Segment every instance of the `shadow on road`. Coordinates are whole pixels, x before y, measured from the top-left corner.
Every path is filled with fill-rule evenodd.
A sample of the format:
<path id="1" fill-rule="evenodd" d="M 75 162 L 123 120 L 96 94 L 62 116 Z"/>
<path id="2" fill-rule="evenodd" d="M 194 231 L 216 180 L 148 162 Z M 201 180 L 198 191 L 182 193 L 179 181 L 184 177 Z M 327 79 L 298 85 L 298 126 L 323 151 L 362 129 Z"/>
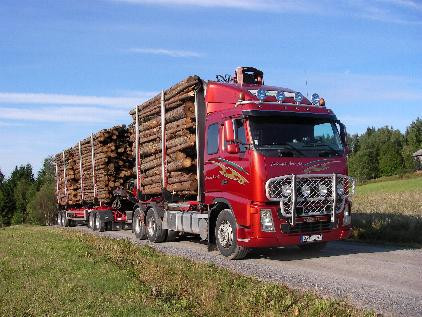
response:
<path id="1" fill-rule="evenodd" d="M 274 248 L 252 249 L 248 255 L 248 259 L 266 259 L 284 261 L 292 261 L 296 260 L 318 258 L 338 256 L 357 254 L 383 253 L 401 250 L 415 249 L 410 247 L 397 245 L 381 245 L 349 241 L 334 241 L 328 243 L 326 247 L 320 251 L 316 250 L 303 250 L 295 246 Z M 183 241 L 203 245 L 207 247 L 207 241 L 202 241 L 196 236 L 181 236 L 174 242 Z"/>

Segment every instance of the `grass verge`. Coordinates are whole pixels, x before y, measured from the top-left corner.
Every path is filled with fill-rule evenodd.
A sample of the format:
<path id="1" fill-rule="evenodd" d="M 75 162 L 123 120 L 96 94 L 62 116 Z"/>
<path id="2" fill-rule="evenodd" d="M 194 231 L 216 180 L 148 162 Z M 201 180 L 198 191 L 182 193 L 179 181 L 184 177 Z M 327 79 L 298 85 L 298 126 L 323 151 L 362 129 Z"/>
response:
<path id="1" fill-rule="evenodd" d="M 310 293 L 303 293 L 291 290 L 283 286 L 259 281 L 253 278 L 243 276 L 214 266 L 162 254 L 147 246 L 139 247 L 125 240 L 114 240 L 62 229 L 43 227 L 17 226 L 0 230 L 0 315 L 7 316 L 69 315 L 134 316 L 164 315 L 187 316 L 345 316 L 371 316 L 372 314 L 358 310 L 342 302 L 320 298 Z"/>
<path id="2" fill-rule="evenodd" d="M 353 200 L 353 212 L 354 210 L 353 222 L 354 228 L 352 238 L 361 240 L 385 242 L 402 243 L 418 246 L 422 245 L 422 201 L 422 178 L 420 175 L 403 179 L 389 179 L 385 181 L 379 181 L 366 184 L 357 187 L 356 194 Z"/>

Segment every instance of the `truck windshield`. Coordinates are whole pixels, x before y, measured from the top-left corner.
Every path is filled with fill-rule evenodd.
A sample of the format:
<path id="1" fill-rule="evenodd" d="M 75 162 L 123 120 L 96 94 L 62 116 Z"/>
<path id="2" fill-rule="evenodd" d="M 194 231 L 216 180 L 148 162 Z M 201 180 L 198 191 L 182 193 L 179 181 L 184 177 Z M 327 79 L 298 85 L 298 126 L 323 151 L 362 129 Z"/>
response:
<path id="1" fill-rule="evenodd" d="M 255 149 L 269 156 L 306 157 L 329 157 L 342 155 L 343 151 L 343 147 L 335 122 L 327 118 L 310 118 L 290 116 L 288 117 L 269 117 L 251 116 L 249 118 L 253 144 Z"/>

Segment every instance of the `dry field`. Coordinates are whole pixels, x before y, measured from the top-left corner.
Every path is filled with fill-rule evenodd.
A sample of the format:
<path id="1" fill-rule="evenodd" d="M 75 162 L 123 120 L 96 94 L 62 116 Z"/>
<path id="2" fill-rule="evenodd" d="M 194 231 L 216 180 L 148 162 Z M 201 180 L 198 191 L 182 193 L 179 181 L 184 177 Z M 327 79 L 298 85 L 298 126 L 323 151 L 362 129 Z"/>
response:
<path id="1" fill-rule="evenodd" d="M 363 240 L 378 241 L 413 244 L 418 245 L 422 244 L 422 176 L 418 175 L 413 175 L 416 177 L 380 181 L 358 186 L 353 201 L 354 218 L 353 219 L 354 227 L 353 238 Z"/>

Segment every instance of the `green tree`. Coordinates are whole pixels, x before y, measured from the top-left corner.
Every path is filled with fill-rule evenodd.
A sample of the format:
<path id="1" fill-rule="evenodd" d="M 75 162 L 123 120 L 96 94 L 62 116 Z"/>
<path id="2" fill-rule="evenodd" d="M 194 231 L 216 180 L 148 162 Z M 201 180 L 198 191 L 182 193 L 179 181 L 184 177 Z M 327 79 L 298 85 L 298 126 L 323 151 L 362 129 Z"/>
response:
<path id="1" fill-rule="evenodd" d="M 350 175 L 356 177 L 359 182 L 365 181 L 371 179 L 378 177 L 379 173 L 378 166 L 378 157 L 375 149 L 364 149 L 357 152 L 349 158 L 349 169 Z"/>
<path id="2" fill-rule="evenodd" d="M 405 135 L 405 144 L 402 151 L 404 160 L 404 165 L 407 170 L 415 170 L 417 167 L 417 163 L 413 157 L 413 153 L 422 148 L 422 119 L 418 118 L 412 122 L 406 130 Z"/>
<path id="3" fill-rule="evenodd" d="M 55 222 L 56 210 L 55 188 L 53 180 L 42 185 L 39 191 L 37 191 L 33 197 L 29 202 L 27 207 L 28 211 L 28 222 L 33 224 L 46 225 L 50 225 Z"/>

